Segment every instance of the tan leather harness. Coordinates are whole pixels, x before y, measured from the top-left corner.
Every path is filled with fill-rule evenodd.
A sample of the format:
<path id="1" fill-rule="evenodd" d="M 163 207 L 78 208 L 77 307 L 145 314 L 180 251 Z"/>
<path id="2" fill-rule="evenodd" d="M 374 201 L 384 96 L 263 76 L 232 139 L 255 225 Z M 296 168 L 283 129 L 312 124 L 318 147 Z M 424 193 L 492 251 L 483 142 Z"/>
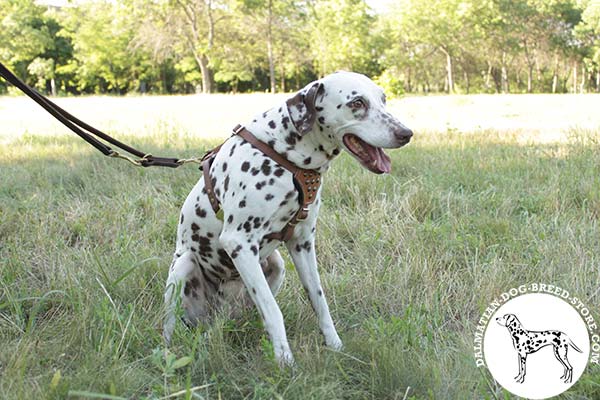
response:
<path id="1" fill-rule="evenodd" d="M 317 170 L 299 168 L 274 150 L 274 149 L 258 139 L 243 126 L 237 124 L 232 133 L 239 136 L 249 143 L 258 150 L 278 164 L 292 173 L 294 185 L 298 191 L 300 207 L 298 211 L 294 214 L 282 231 L 270 234 L 265 236 L 266 239 L 272 239 L 287 242 L 292 236 L 296 225 L 307 218 L 309 210 L 308 206 L 313 203 L 321 184 L 321 175 Z M 206 153 L 202 160 L 202 167 L 206 192 L 212 208 L 216 214 L 220 211 L 220 206 L 219 202 L 215 195 L 212 181 L 210 175 L 210 168 L 222 144 Z"/>

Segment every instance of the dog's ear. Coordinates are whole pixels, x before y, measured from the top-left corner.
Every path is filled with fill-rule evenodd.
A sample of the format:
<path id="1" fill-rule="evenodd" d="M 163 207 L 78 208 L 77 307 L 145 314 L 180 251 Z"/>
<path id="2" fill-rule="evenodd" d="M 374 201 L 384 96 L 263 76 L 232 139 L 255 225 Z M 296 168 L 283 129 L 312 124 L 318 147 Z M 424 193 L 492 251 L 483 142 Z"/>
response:
<path id="1" fill-rule="evenodd" d="M 323 95 L 324 91 L 324 85 L 318 81 L 300 90 L 295 96 L 286 101 L 288 112 L 293 123 L 300 135 L 304 135 L 310 131 L 313 127 L 316 119 L 316 104 L 318 96 Z"/>

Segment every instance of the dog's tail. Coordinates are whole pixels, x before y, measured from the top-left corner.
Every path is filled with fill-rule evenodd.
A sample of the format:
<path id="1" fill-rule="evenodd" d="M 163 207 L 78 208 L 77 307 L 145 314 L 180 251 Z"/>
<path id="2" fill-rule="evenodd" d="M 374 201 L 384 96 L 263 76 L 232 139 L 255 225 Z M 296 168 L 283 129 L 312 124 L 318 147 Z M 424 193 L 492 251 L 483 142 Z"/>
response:
<path id="1" fill-rule="evenodd" d="M 578 348 L 569 337 L 569 345 L 578 352 L 581 353 L 583 353 L 583 351 Z"/>

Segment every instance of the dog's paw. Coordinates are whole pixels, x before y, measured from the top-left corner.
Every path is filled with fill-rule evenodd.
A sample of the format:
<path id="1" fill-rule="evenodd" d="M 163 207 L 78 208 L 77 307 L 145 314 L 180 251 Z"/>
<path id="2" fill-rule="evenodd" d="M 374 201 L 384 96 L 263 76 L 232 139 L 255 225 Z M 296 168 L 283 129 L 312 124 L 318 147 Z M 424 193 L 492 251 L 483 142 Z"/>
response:
<path id="1" fill-rule="evenodd" d="M 284 352 L 278 355 L 276 355 L 276 359 L 278 363 L 280 368 L 284 368 L 288 367 L 292 368 L 296 366 L 296 364 L 293 356 L 291 352 L 289 350 L 288 352 Z"/>
<path id="2" fill-rule="evenodd" d="M 335 336 L 327 338 L 325 338 L 326 345 L 330 348 L 334 350 L 339 351 L 343 348 L 343 344 L 339 336 L 335 335 Z"/>
<path id="3" fill-rule="evenodd" d="M 271 342 L 268 342 L 272 349 L 275 361 L 276 361 L 280 368 L 291 367 L 295 366 L 295 361 L 288 343 L 280 343 L 276 345 L 271 345 Z"/>

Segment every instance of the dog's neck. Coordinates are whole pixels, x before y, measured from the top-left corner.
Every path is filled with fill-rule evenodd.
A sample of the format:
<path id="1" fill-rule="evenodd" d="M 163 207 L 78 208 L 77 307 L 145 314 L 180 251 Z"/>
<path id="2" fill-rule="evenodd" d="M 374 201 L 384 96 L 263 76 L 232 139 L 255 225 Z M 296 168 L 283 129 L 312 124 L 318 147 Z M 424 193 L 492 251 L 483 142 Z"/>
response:
<path id="1" fill-rule="evenodd" d="M 244 126 L 255 136 L 298 167 L 306 169 L 313 169 L 323 173 L 329 168 L 330 161 L 340 153 L 340 149 L 334 142 L 333 137 L 327 128 L 316 122 L 310 132 L 300 135 L 291 120 L 286 105 L 282 103 L 281 107 L 275 107 L 257 116 L 249 123 Z"/>

